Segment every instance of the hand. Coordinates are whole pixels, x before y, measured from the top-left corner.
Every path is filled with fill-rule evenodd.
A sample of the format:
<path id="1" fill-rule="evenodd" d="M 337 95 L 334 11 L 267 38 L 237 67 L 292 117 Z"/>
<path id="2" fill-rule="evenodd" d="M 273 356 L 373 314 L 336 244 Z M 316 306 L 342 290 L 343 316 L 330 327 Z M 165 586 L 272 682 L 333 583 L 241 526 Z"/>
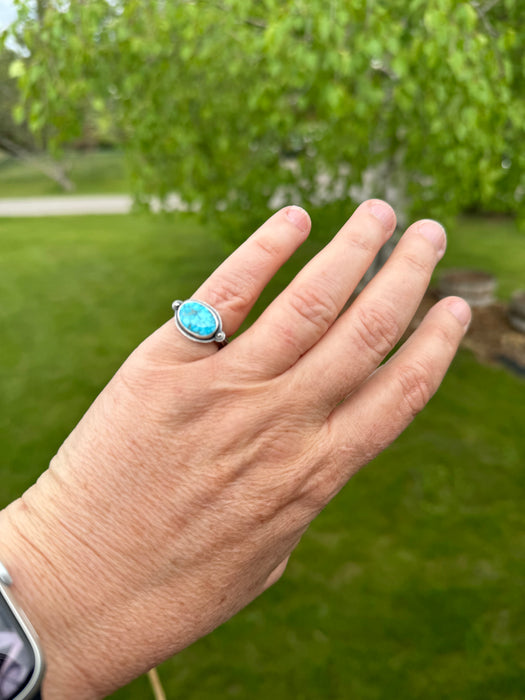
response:
<path id="1" fill-rule="evenodd" d="M 386 265 L 342 316 L 340 312 L 379 249 L 395 229 L 395 215 L 387 204 L 375 199 L 362 204 L 331 242 L 308 264 L 250 328 L 218 352 L 216 344 L 202 345 L 182 337 L 171 318 L 131 355 L 73 431 L 36 485 L 0 515 L 1 557 L 11 571 L 20 598 L 41 637 L 50 663 L 43 698 L 101 698 L 223 623 L 280 577 L 290 554 L 314 517 L 359 469 L 388 445 L 425 405 L 440 384 L 471 317 L 467 304 L 457 297 L 439 301 L 405 345 L 378 370 L 378 365 L 401 337 L 427 288 L 433 268 L 445 251 L 445 234 L 439 223 L 421 221 L 408 228 Z M 228 336 L 235 333 L 268 281 L 308 235 L 310 224 L 307 214 L 295 206 L 277 212 L 215 271 L 193 296 L 219 310 Z"/>

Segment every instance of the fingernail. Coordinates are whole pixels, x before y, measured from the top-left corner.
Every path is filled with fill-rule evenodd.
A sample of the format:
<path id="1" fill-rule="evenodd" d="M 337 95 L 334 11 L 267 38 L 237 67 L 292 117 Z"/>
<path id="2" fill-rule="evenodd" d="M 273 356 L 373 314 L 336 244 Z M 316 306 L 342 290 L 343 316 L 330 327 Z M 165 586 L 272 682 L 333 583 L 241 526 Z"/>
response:
<path id="1" fill-rule="evenodd" d="M 462 298 L 456 297 L 458 298 L 452 298 L 448 303 L 448 309 L 458 320 L 464 327 L 466 330 L 470 324 L 471 318 L 471 311 L 469 306 Z"/>
<path id="2" fill-rule="evenodd" d="M 395 225 L 395 214 L 392 208 L 385 202 L 381 200 L 371 200 L 367 202 L 370 213 L 381 222 L 386 229 L 393 229 Z"/>
<path id="3" fill-rule="evenodd" d="M 305 233 L 309 232 L 311 226 L 311 222 L 310 218 L 308 214 L 305 210 L 298 206 L 294 205 L 287 207 L 285 214 L 289 221 L 290 221 L 298 228 Z"/>
<path id="4" fill-rule="evenodd" d="M 445 230 L 439 222 L 430 219 L 428 220 L 423 220 L 418 223 L 418 232 L 433 244 L 438 254 L 439 259 L 443 258 L 446 248 L 446 235 Z"/>

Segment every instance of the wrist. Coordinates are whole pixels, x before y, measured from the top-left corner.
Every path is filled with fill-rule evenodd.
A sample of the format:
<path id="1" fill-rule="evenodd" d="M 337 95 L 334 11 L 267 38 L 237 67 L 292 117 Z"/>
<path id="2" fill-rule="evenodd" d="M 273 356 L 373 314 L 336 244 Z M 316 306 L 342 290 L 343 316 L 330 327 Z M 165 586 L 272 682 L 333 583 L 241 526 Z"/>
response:
<path id="1" fill-rule="evenodd" d="M 74 697 L 78 700 L 95 700 L 100 697 L 92 682 L 86 663 L 94 650 L 93 631 L 90 613 L 93 609 L 86 591 L 78 587 L 78 582 L 87 580 L 88 572 L 79 577 L 78 567 L 83 567 L 85 563 L 77 552 L 71 552 L 67 557 L 60 527 L 48 519 L 34 507 L 34 491 L 39 491 L 36 486 L 0 513 L 0 558 L 6 566 L 13 581 L 12 590 L 19 604 L 39 636 L 46 660 L 46 671 L 42 693 L 44 700 L 65 700 Z"/>

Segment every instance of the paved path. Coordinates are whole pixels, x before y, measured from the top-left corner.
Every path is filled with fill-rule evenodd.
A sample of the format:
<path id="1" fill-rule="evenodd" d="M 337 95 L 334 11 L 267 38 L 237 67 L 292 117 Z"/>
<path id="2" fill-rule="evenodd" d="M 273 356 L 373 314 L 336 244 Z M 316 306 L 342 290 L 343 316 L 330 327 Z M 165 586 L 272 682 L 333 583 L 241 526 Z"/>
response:
<path id="1" fill-rule="evenodd" d="M 132 198 L 128 195 L 69 195 L 66 196 L 26 197 L 16 198 L 0 198 L 0 217 L 32 217 L 101 214 L 127 214 L 132 208 Z"/>

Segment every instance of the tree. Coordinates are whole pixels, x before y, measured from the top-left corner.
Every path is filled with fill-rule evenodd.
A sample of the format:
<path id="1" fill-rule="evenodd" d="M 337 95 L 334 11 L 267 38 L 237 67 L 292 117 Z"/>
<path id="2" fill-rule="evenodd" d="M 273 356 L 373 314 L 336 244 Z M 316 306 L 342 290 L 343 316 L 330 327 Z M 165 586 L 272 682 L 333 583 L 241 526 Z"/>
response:
<path id="1" fill-rule="evenodd" d="M 23 124 L 17 123 L 13 117 L 13 111 L 19 101 L 19 95 L 16 82 L 9 74 L 9 68 L 16 56 L 5 48 L 0 54 L 0 149 L 12 154 L 19 148 L 30 148 L 32 145 L 32 137 L 27 125 Z"/>
<path id="2" fill-rule="evenodd" d="M 59 184 L 66 190 L 73 190 L 73 185 L 61 165 L 38 152 L 35 141 L 31 132 L 23 118 L 23 110 L 19 102 L 19 94 L 15 78 L 17 71 L 17 64 L 19 60 L 13 52 L 5 48 L 0 53 L 0 150 L 12 157 L 26 161 L 30 166 L 38 170 Z"/>
<path id="3" fill-rule="evenodd" d="M 175 191 L 210 216 L 222 212 L 222 219 L 238 231 L 239 214 L 247 227 L 266 214 L 269 203 L 287 199 L 310 206 L 325 199 L 346 200 L 366 183 L 370 194 L 396 199 L 410 215 L 443 216 L 470 207 L 496 207 L 525 216 L 525 154 L 522 147 L 525 106 L 523 78 L 525 9 L 521 0 L 393 0 L 387 3 L 370 0 L 95 0 L 72 3 L 48 0 L 37 22 L 29 0 L 18 0 L 20 19 L 14 31 L 30 53 L 19 81 L 29 122 L 37 133 L 45 127 L 51 144 L 58 146 L 79 135 L 88 119 L 109 122 L 128 155 L 138 200 Z"/>

